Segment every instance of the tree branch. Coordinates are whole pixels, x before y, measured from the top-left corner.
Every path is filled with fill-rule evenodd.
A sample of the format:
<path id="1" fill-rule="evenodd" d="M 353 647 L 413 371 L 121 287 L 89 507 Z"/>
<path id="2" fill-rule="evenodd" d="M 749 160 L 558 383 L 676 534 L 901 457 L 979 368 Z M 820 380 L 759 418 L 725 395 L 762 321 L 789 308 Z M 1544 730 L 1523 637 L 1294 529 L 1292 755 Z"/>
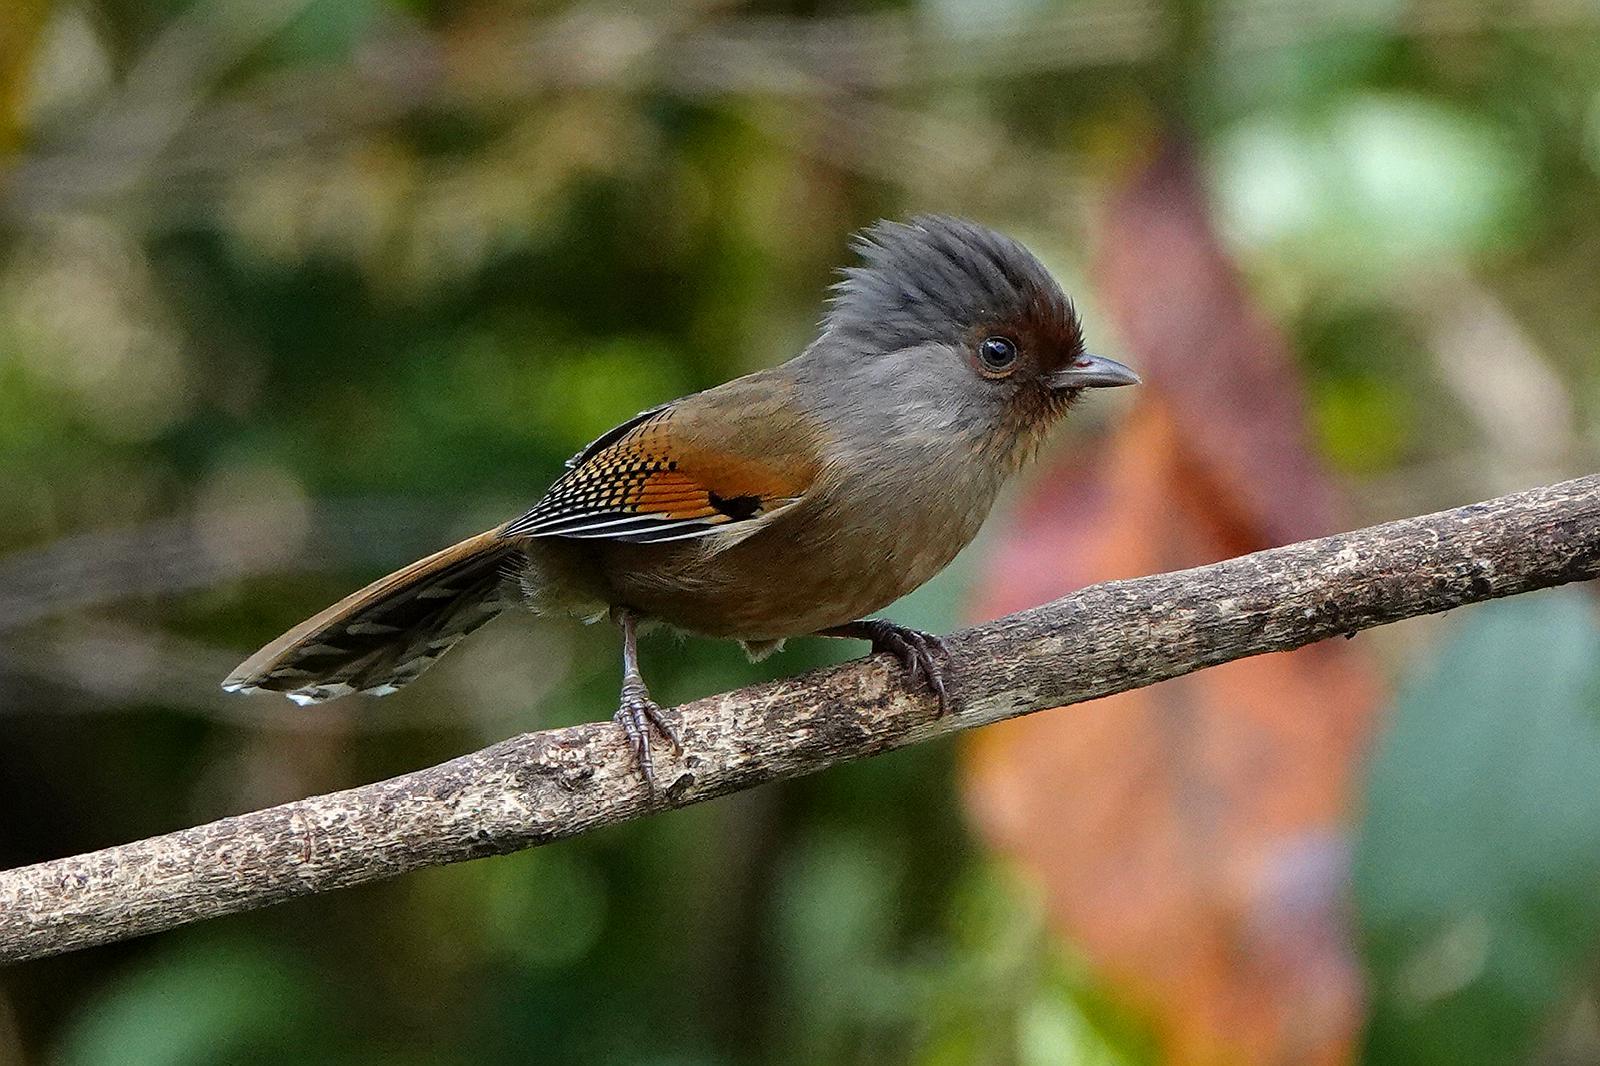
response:
<path id="1" fill-rule="evenodd" d="M 700 700 L 680 708 L 685 757 L 657 756 L 663 790 L 647 791 L 616 726 L 598 723 L 521 735 L 455 760 L 379 783 L 315 797 L 104 850 L 0 873 L 0 961 L 27 959 L 118 940 L 426 867 L 505 853 L 1004 719 L 1118 693 L 1247 656 L 1285 650 L 1415 616 L 1600 575 L 1600 474 L 1456 509 L 1282 547 L 1186 571 L 1102 584 L 950 638 L 964 708 L 936 721 L 927 696 L 904 689 L 897 665 L 885 655 Z"/>

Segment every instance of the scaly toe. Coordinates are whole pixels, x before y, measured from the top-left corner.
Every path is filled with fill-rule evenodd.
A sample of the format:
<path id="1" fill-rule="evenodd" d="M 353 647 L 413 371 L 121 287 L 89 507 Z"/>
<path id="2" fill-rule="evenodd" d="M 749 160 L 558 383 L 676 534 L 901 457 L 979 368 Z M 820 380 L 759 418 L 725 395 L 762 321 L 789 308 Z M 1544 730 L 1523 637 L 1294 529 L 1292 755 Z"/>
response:
<path id="1" fill-rule="evenodd" d="M 948 648 L 941 638 L 932 634 L 918 633 L 919 664 L 930 688 L 938 699 L 938 713 L 941 717 L 950 712 L 952 704 L 949 688 L 952 680 L 952 667 Z"/>
<path id="2" fill-rule="evenodd" d="M 648 785 L 653 788 L 655 784 L 655 778 L 649 733 L 650 725 L 648 713 L 645 709 L 648 702 L 625 698 L 612 718 L 622 727 L 640 770 Z"/>
<path id="3" fill-rule="evenodd" d="M 930 660 L 927 666 L 930 684 L 938 698 L 938 713 L 941 717 L 949 713 L 954 705 L 950 691 L 953 681 L 954 670 L 948 651 L 941 640 L 936 645 L 943 662 Z"/>
<path id="4" fill-rule="evenodd" d="M 949 650 L 944 640 L 936 635 L 904 627 L 886 626 L 875 636 L 874 649 L 894 654 L 906 671 L 908 685 L 915 687 L 919 682 L 925 682 L 930 691 L 937 697 L 939 717 L 948 714 L 954 704 L 949 690 L 953 681 Z"/>
<path id="5" fill-rule="evenodd" d="M 906 634 L 897 634 L 894 652 L 901 662 L 907 676 L 908 685 L 915 686 L 926 677 L 926 652 L 918 643 L 914 631 Z"/>
<path id="6" fill-rule="evenodd" d="M 643 715 L 672 745 L 675 751 L 682 753 L 684 748 L 680 732 L 674 723 L 666 717 L 660 706 L 653 702 L 646 700 L 641 708 Z"/>
<path id="7" fill-rule="evenodd" d="M 684 751 L 680 732 L 641 686 L 624 685 L 621 697 L 621 703 L 613 718 L 623 728 L 641 771 L 647 782 L 653 788 L 655 784 L 651 737 L 652 727 L 660 732 L 678 752 Z"/>

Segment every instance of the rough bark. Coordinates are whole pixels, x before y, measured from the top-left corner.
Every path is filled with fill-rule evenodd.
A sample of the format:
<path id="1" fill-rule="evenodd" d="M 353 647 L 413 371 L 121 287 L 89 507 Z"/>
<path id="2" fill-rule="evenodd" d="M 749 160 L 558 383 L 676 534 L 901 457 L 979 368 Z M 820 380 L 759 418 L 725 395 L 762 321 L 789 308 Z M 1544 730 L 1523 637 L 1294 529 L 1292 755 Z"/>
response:
<path id="1" fill-rule="evenodd" d="M 926 693 L 904 689 L 897 665 L 884 655 L 697 701 L 679 708 L 686 755 L 658 754 L 659 792 L 646 789 L 616 726 L 607 722 L 526 734 L 436 766 L 378 783 L 307 799 L 108 849 L 0 873 L 0 961 L 27 959 L 109 942 L 426 867 L 508 852 L 1000 720 L 1121 692 L 1243 657 L 1289 649 L 1406 618 L 1600 575 L 1600 474 L 1452 510 L 1290 545 L 1194 569 L 1100 585 L 950 637 L 962 707 L 939 720 Z"/>

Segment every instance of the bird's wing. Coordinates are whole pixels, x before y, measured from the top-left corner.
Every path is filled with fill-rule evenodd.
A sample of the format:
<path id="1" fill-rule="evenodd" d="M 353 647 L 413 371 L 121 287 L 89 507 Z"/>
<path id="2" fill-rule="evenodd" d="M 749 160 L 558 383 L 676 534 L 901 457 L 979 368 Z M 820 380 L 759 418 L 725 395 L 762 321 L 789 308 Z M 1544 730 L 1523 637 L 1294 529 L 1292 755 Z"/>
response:
<path id="1" fill-rule="evenodd" d="M 570 461 L 567 471 L 532 509 L 500 530 L 500 537 L 596 538 L 637 543 L 654 543 L 701 537 L 762 518 L 801 497 L 816 473 L 809 451 L 774 439 L 771 403 L 740 406 L 732 395 L 708 402 L 706 393 L 642 413 L 599 438 Z"/>

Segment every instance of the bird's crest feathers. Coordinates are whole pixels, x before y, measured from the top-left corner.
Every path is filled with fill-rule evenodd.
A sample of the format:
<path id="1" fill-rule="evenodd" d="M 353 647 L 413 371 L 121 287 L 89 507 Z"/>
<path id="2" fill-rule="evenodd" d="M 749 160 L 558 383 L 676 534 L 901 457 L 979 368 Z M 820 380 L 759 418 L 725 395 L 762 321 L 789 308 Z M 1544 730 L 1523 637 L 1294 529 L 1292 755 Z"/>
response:
<path id="1" fill-rule="evenodd" d="M 843 278 L 830 289 L 830 305 L 823 322 L 824 330 L 860 335 L 865 339 L 883 338 L 880 348 L 903 347 L 906 339 L 960 342 L 970 330 L 987 325 L 1024 328 L 1063 350 L 1082 350 L 1082 333 L 1074 308 L 1046 268 L 1016 240 L 976 223 L 948 216 L 920 215 L 906 222 L 880 221 L 858 234 L 852 245 L 863 263 L 842 269 Z"/>

